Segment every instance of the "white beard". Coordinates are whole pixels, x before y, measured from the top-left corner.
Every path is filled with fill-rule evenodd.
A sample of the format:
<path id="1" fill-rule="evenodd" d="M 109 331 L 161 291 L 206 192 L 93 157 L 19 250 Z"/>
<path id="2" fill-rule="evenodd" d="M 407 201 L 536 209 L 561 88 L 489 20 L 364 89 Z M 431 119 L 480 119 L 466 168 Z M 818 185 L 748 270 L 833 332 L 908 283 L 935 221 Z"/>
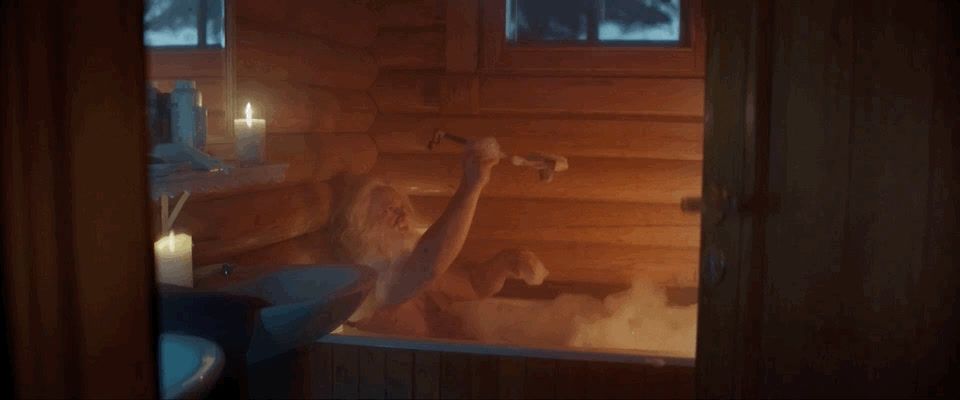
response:
<path id="1" fill-rule="evenodd" d="M 388 267 L 397 261 L 404 258 L 410 254 L 419 239 L 419 235 L 411 231 L 403 232 L 388 226 L 381 225 L 370 229 L 363 233 L 354 254 L 358 255 L 357 263 L 371 266 L 381 273 Z"/>
<path id="2" fill-rule="evenodd" d="M 391 283 L 392 279 L 390 267 L 399 262 L 403 262 L 411 252 L 419 239 L 419 235 L 412 231 L 402 232 L 388 226 L 381 226 L 369 229 L 361 233 L 351 252 L 356 258 L 353 262 L 371 267 L 378 273 L 375 294 L 368 297 L 348 320 L 355 322 L 360 321 L 369 317 L 379 307 L 378 303 Z"/>

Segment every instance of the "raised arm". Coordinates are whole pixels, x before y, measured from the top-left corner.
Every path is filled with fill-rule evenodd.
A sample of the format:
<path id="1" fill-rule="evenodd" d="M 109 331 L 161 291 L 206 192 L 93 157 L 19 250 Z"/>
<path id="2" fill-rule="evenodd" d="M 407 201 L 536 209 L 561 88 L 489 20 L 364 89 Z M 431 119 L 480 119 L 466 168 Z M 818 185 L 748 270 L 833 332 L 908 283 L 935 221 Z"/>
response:
<path id="1" fill-rule="evenodd" d="M 390 271 L 390 283 L 382 300 L 385 305 L 399 304 L 413 297 L 435 279 L 446 271 L 460 253 L 472 223 L 479 198 L 483 189 L 489 181 L 492 168 L 499 162 L 501 154 L 495 140 L 490 137 L 468 144 L 464 155 L 463 166 L 464 174 L 458 188 L 442 215 L 422 236 L 407 260 Z"/>

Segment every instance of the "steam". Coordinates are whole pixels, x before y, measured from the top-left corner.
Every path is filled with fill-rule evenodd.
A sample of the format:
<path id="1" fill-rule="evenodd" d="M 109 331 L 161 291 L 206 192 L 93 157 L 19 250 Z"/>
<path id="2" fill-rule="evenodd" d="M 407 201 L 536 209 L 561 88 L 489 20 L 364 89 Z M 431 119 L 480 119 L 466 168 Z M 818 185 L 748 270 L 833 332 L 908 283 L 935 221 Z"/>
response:
<path id="1" fill-rule="evenodd" d="M 664 290 L 646 282 L 635 282 L 629 291 L 609 296 L 603 301 L 590 296 L 580 295 L 562 295 L 551 301 L 538 301 L 503 299 L 489 299 L 455 304 L 454 310 L 462 319 L 466 332 L 483 342 L 530 346 L 556 346 L 598 349 L 618 349 L 662 352 L 691 357 L 695 354 L 696 322 L 696 305 L 684 306 L 669 306 Z"/>

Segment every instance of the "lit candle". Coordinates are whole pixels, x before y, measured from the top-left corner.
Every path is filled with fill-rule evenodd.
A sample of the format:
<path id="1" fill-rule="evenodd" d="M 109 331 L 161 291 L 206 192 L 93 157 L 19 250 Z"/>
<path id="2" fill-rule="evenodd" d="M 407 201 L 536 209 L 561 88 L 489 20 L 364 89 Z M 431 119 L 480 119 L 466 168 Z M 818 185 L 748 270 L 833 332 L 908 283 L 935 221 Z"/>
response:
<path id="1" fill-rule="evenodd" d="M 171 284 L 180 286 L 193 287 L 192 252 L 192 236 L 185 234 L 175 234 L 172 230 L 168 235 L 156 241 L 154 246 L 156 270 L 156 280 L 161 283 Z"/>
<path id="2" fill-rule="evenodd" d="M 245 118 L 241 119 L 235 119 L 234 125 L 237 159 L 242 162 L 251 162 L 258 163 L 262 161 L 264 149 L 265 119 L 252 119 L 252 106 L 247 102 L 245 109 Z"/>

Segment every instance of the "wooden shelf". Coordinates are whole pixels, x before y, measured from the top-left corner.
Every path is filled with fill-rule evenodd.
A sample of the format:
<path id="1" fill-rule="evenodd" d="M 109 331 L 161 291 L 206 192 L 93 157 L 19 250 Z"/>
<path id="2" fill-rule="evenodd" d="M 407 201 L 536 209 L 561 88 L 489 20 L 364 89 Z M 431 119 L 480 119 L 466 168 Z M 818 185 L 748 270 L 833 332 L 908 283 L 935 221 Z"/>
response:
<path id="1" fill-rule="evenodd" d="M 199 193 L 221 191 L 247 186 L 280 182 L 284 179 L 288 164 L 257 164 L 255 165 L 228 165 L 228 169 L 213 171 L 202 171 L 194 170 L 178 172 L 150 178 L 151 188 L 151 197 L 156 200 L 163 195 L 176 196 L 186 191 L 193 193 Z"/>

